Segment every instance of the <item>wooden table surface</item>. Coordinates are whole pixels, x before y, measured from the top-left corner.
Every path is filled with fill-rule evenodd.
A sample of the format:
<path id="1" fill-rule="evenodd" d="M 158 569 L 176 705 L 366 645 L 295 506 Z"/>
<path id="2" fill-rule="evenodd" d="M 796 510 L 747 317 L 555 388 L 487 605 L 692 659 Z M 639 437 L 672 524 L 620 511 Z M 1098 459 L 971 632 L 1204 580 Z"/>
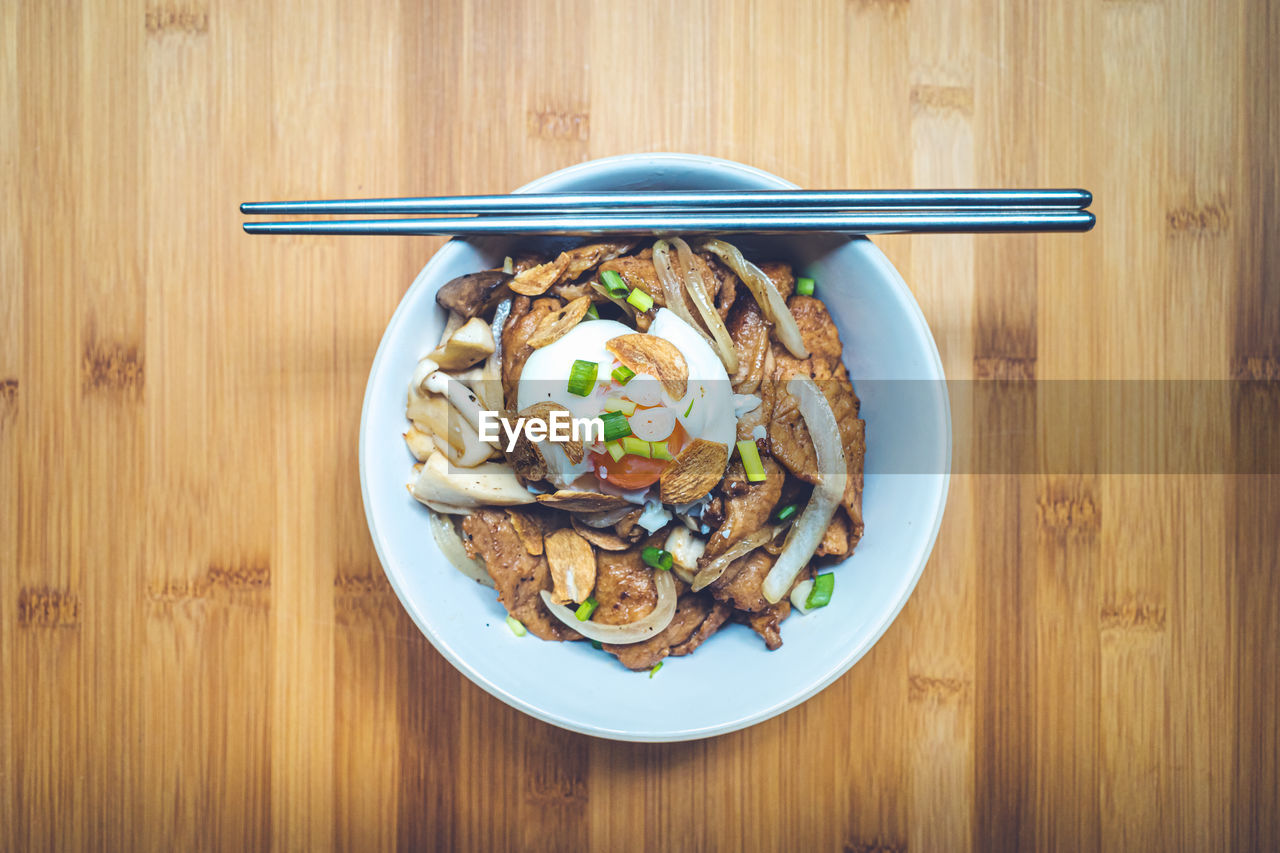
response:
<path id="1" fill-rule="evenodd" d="M 698 743 L 629 746 L 562 732 L 510 709 L 460 676 L 419 634 L 386 583 L 366 529 L 358 484 L 356 434 L 365 380 L 385 322 L 439 239 L 250 238 L 239 230 L 241 200 L 505 191 L 558 167 L 622 152 L 685 151 L 745 161 L 808 187 L 1087 186 L 1101 223 L 1090 235 L 898 237 L 877 240 L 914 289 L 953 379 L 1280 379 L 1280 8 L 1267 0 L 1180 0 L 705 2 L 321 2 L 15 0 L 0 11 L 0 849 L 33 849 L 765 849 L 1279 849 L 1280 476 L 1034 473 L 956 475 L 937 546 L 913 597 L 881 642 L 842 679 L 803 706 L 749 730 Z"/>

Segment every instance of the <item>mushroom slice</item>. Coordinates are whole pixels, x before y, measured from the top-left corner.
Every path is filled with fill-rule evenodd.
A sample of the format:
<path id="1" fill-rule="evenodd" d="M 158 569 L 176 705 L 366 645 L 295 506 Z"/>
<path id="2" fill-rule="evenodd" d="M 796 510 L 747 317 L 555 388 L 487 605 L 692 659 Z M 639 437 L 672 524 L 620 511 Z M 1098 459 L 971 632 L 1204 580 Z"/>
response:
<path id="1" fill-rule="evenodd" d="M 568 255 L 562 252 L 555 260 L 528 269 L 515 276 L 509 284 L 510 289 L 516 293 L 531 297 L 543 294 L 553 285 L 558 282 L 569 265 L 570 259 Z"/>
<path id="2" fill-rule="evenodd" d="M 442 286 L 436 295 L 437 304 L 456 312 L 466 319 L 470 319 L 487 312 L 503 299 L 509 296 L 508 284 L 514 276 L 499 270 L 491 270 L 464 275 L 454 279 Z"/>
<path id="3" fill-rule="evenodd" d="M 578 516 L 572 516 L 571 521 L 573 528 L 583 538 L 596 547 L 608 551 L 623 551 L 631 547 L 631 543 L 614 532 L 595 528 L 580 522 Z"/>
<path id="4" fill-rule="evenodd" d="M 410 451 L 418 461 L 425 462 L 436 449 L 431 434 L 419 428 L 416 423 L 411 423 L 409 430 L 405 432 L 403 436 Z"/>
<path id="5" fill-rule="evenodd" d="M 436 371 L 423 380 L 421 386 L 433 394 L 446 397 L 450 405 L 445 434 L 448 440 L 441 448 L 452 464 L 463 467 L 473 467 L 489 458 L 497 449 L 496 442 L 488 443 L 481 440 L 478 431 L 481 415 L 478 397 L 468 388 L 454 377 L 442 371 Z"/>
<path id="6" fill-rule="evenodd" d="M 495 351 L 495 342 L 490 326 L 481 317 L 473 317 L 454 331 L 427 357 L 444 370 L 458 370 L 470 367 L 483 360 Z"/>
<path id="7" fill-rule="evenodd" d="M 411 391 L 407 398 L 406 415 L 418 431 L 430 435 L 437 446 L 443 441 L 448 441 L 450 435 L 451 419 L 457 417 L 446 398 L 437 394 L 420 395 Z"/>
<path id="8" fill-rule="evenodd" d="M 626 334 L 611 339 L 604 345 L 621 363 L 638 374 L 647 374 L 659 379 L 670 398 L 681 401 L 687 391 L 689 372 L 688 364 L 677 347 L 665 339 L 645 334 Z"/>
<path id="9" fill-rule="evenodd" d="M 569 602 L 580 603 L 588 598 L 594 588 L 596 572 L 595 554 L 587 540 L 570 528 L 563 528 L 545 537 L 544 546 L 554 585 L 552 601 L 558 604 Z"/>
<path id="10" fill-rule="evenodd" d="M 683 448 L 674 461 L 660 476 L 660 499 L 667 504 L 680 504 L 689 503 L 703 497 L 722 479 L 728 463 L 728 446 L 699 438 Z"/>
<path id="11" fill-rule="evenodd" d="M 528 340 L 528 345 L 536 349 L 544 347 L 558 340 L 577 325 L 584 318 L 591 303 L 591 298 L 584 295 L 573 300 L 562 308 L 543 317 Z"/>
<path id="12" fill-rule="evenodd" d="M 522 485 L 508 466 L 496 463 L 485 463 L 469 468 L 451 468 L 446 457 L 437 450 L 422 466 L 410 488 L 413 497 L 437 511 L 455 514 L 466 514 L 472 509 L 482 506 L 513 506 L 533 503 L 534 496 Z"/>
<path id="13" fill-rule="evenodd" d="M 580 512 L 596 512 L 626 507 L 630 503 L 621 497 L 594 492 L 562 489 L 550 494 L 537 495 L 536 500 L 544 505 L 567 511 Z"/>

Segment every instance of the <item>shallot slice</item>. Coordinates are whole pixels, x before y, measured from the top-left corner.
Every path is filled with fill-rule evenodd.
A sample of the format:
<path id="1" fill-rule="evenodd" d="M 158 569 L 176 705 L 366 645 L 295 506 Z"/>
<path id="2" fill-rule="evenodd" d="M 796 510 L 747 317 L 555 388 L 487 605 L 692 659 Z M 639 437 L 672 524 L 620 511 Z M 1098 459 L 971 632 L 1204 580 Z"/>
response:
<path id="1" fill-rule="evenodd" d="M 810 561 L 818 547 L 843 496 L 848 476 L 840 432 L 833 412 L 824 394 L 808 376 L 798 375 L 788 380 L 787 390 L 796 400 L 813 442 L 820 481 L 814 488 L 809 502 L 796 521 L 776 562 L 766 576 L 762 586 L 763 595 L 771 603 L 777 603 L 787 594 L 796 577 Z"/>
<path id="2" fill-rule="evenodd" d="M 722 240 L 709 240 L 701 244 L 702 248 L 716 255 L 737 274 L 751 292 L 768 320 L 774 324 L 777 337 L 794 357 L 804 359 L 809 355 L 794 317 L 771 279 L 758 267 L 747 260 L 736 247 Z"/>
<path id="3" fill-rule="evenodd" d="M 540 594 L 545 605 L 556 618 L 581 635 L 597 642 L 619 645 L 641 642 L 655 636 L 670 624 L 676 611 L 677 595 L 675 583 L 669 571 L 653 571 L 657 592 L 657 604 L 651 612 L 637 621 L 622 625 L 610 625 L 578 620 L 574 610 L 553 601 L 549 590 L 542 590 Z"/>
<path id="4" fill-rule="evenodd" d="M 483 585 L 493 588 L 494 583 L 483 562 L 479 559 L 468 556 L 460 535 L 452 521 L 444 515 L 429 510 L 430 523 L 433 536 L 442 553 L 451 564 L 463 574 Z"/>

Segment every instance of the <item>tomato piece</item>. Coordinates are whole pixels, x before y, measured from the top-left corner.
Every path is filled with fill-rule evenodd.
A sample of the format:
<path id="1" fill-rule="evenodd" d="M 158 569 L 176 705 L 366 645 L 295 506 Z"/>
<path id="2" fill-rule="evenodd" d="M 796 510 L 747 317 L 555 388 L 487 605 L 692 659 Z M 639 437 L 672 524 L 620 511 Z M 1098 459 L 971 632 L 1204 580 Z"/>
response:
<path id="1" fill-rule="evenodd" d="M 671 460 L 659 460 L 628 454 L 615 461 L 607 454 L 591 453 L 590 458 L 597 477 L 619 488 L 627 490 L 636 490 L 648 487 L 657 482 L 662 474 L 671 463 Z M 677 421 L 675 428 L 668 441 L 668 449 L 674 457 L 688 440 L 688 436 L 681 424 Z"/>

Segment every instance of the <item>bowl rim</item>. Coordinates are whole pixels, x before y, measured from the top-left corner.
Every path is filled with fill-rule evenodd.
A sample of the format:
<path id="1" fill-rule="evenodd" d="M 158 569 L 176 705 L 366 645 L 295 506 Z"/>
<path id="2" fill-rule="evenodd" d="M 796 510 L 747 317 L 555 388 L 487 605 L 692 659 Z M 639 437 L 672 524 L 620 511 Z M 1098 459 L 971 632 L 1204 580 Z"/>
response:
<path id="1" fill-rule="evenodd" d="M 434 631 L 405 594 L 387 560 L 384 538 L 373 515 L 366 458 L 366 439 L 375 381 L 391 341 L 388 334 L 408 307 L 408 296 L 434 271 L 445 248 L 459 238 L 448 241 L 429 258 L 400 299 L 385 327 L 368 374 L 357 439 L 359 476 L 367 526 L 381 566 L 400 603 L 432 646 L 454 667 L 485 692 L 517 710 L 559 728 L 594 737 L 627 742 L 678 742 L 703 739 L 742 730 L 780 715 L 815 696 L 852 668 L 880 639 L 899 616 L 916 587 L 936 543 L 949 495 L 953 446 L 951 407 L 938 345 L 913 293 L 892 262 L 865 237 L 854 237 L 871 245 L 870 262 L 883 274 L 906 307 L 909 320 L 926 343 L 929 365 L 936 371 L 940 408 L 945 420 L 941 435 L 944 464 L 928 537 L 918 550 L 918 558 L 900 597 L 882 619 L 875 632 L 862 643 L 851 648 L 807 688 L 751 714 L 695 729 L 673 729 L 661 732 L 631 732 L 563 719 L 490 681 Z M 794 183 L 751 165 L 705 155 L 672 152 L 635 152 L 583 161 L 546 174 L 519 187 L 514 193 L 535 192 L 549 184 L 603 167 L 649 161 L 657 165 L 680 164 L 734 171 L 771 183 L 781 189 L 799 187 Z"/>

